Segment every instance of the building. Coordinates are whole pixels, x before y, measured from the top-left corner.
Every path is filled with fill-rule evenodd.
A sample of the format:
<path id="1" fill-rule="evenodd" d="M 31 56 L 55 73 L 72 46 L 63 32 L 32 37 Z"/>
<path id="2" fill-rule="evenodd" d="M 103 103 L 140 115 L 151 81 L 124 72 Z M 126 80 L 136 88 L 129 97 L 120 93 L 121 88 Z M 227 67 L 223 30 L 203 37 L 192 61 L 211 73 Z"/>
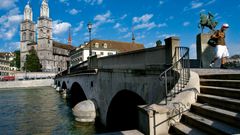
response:
<path id="1" fill-rule="evenodd" d="M 144 45 L 133 42 L 132 43 L 126 42 L 115 41 L 109 40 L 103 40 L 93 39 L 91 42 L 81 46 L 72 51 L 71 52 L 71 66 L 74 66 L 87 60 L 89 56 L 89 48 L 91 43 L 92 53 L 93 56 L 97 55 L 98 58 L 117 54 L 120 53 L 132 51 L 142 49 L 144 49 Z"/>
<path id="2" fill-rule="evenodd" d="M 14 75 L 14 71 L 16 70 L 16 67 L 11 67 L 11 62 L 14 58 L 16 56 L 12 53 L 2 52 L 0 54 L 0 76 L 5 76 Z"/>
<path id="3" fill-rule="evenodd" d="M 62 71 L 67 69 L 67 62 L 70 61 L 69 55 L 71 50 L 75 48 L 69 44 L 68 45 L 57 42 L 52 39 L 52 20 L 49 16 L 49 9 L 48 4 L 46 0 L 43 0 L 41 5 L 40 12 L 40 17 L 38 18 L 37 29 L 36 27 L 35 29 L 36 25 L 33 21 L 33 13 L 29 3 L 29 1 L 25 7 L 24 12 L 24 19 L 21 23 L 20 34 L 20 52 L 21 66 L 21 70 L 23 70 L 24 64 L 26 60 L 26 56 L 31 48 L 34 47 L 37 52 L 40 62 L 42 65 L 42 71 L 47 72 L 53 72 Z M 37 31 L 34 30 L 36 29 Z M 37 37 L 36 35 L 37 32 Z"/>

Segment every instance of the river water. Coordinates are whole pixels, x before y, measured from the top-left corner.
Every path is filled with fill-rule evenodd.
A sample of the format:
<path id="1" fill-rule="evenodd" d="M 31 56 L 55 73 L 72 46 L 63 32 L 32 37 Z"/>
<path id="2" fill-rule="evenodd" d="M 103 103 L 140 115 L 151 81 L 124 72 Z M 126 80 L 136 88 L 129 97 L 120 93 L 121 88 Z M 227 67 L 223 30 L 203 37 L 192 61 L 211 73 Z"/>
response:
<path id="1" fill-rule="evenodd" d="M 22 88 L 16 89 L 0 90 L 0 135 L 26 135 L 39 134 L 44 135 L 48 134 L 57 135 L 91 135 L 102 131 L 101 126 L 96 126 L 93 124 L 83 124 L 75 121 L 71 108 L 67 104 L 66 100 L 61 97 L 53 88 L 49 87 L 40 87 L 38 88 Z"/>

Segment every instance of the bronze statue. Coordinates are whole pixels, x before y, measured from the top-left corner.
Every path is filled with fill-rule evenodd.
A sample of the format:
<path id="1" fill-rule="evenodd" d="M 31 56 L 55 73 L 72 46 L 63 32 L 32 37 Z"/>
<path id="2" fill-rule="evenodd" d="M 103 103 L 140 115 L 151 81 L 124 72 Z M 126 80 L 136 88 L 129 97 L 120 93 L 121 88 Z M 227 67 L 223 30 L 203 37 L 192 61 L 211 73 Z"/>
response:
<path id="1" fill-rule="evenodd" d="M 218 22 L 214 20 L 214 16 L 209 12 L 208 11 L 208 15 L 204 14 L 201 13 L 200 16 L 200 22 L 198 27 L 200 28 L 201 25 L 202 34 L 203 32 L 204 27 L 208 27 L 211 31 L 215 31 L 215 28 L 218 23 Z"/>

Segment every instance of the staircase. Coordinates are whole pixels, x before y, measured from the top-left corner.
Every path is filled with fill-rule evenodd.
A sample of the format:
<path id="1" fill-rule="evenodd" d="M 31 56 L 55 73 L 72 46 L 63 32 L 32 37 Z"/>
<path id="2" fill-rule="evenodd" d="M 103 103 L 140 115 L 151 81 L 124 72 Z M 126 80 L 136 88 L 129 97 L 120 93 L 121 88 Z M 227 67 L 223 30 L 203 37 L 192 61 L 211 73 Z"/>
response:
<path id="1" fill-rule="evenodd" d="M 224 75 L 220 74 L 218 75 L 204 75 L 200 76 L 200 93 L 197 97 L 197 103 L 192 104 L 189 111 L 183 113 L 182 117 L 179 123 L 177 123 L 170 127 L 169 134 L 188 134 L 193 135 L 214 134 L 218 135 L 225 134 L 240 134 L 240 74 L 230 74 Z"/>

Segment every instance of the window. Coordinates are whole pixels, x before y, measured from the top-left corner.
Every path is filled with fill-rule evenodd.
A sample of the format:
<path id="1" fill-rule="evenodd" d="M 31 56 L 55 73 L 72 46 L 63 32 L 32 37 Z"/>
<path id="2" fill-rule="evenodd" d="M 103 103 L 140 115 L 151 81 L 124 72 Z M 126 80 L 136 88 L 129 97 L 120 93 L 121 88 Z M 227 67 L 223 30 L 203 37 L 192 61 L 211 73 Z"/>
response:
<path id="1" fill-rule="evenodd" d="M 107 43 L 104 43 L 103 46 L 105 48 L 107 48 Z"/>
<path id="2" fill-rule="evenodd" d="M 22 39 L 24 42 L 26 39 L 26 33 L 24 32 L 22 36 L 23 36 Z"/>
<path id="3" fill-rule="evenodd" d="M 31 32 L 29 35 L 29 40 L 32 41 L 33 41 L 33 34 Z"/>
<path id="4" fill-rule="evenodd" d="M 108 54 L 109 57 L 109 55 L 113 55 L 112 51 L 111 53 L 110 51 Z"/>
<path id="5" fill-rule="evenodd" d="M 95 43 L 95 47 L 98 48 L 99 48 L 99 43 Z"/>
<path id="6" fill-rule="evenodd" d="M 102 55 L 104 55 L 104 52 L 99 53 Z"/>

